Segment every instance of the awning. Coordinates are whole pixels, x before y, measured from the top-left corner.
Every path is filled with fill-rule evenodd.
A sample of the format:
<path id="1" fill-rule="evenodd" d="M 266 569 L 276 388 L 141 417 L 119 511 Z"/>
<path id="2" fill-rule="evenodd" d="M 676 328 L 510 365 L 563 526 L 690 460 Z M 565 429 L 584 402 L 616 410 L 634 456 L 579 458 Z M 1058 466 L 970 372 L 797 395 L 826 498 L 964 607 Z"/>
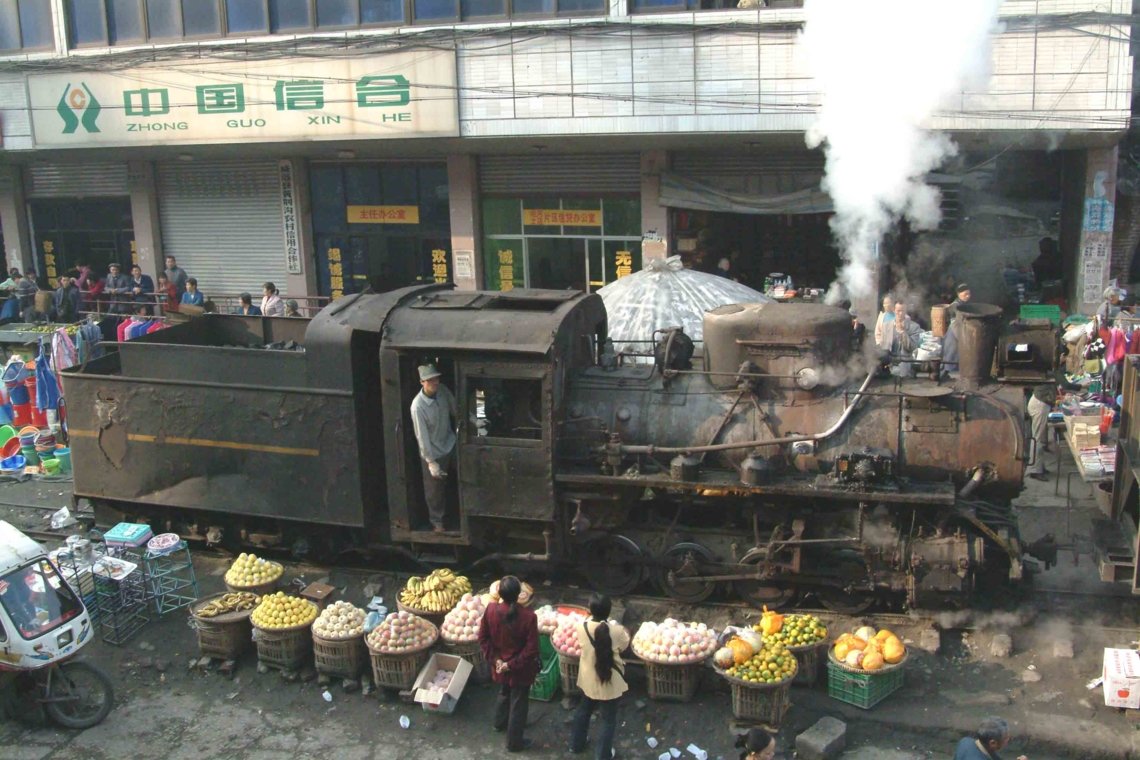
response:
<path id="1" fill-rule="evenodd" d="M 776 195 L 759 194 L 724 190 L 684 175 L 667 172 L 660 176 L 659 202 L 666 207 L 742 214 L 771 215 L 828 213 L 834 210 L 830 196 L 821 189 L 812 188 Z"/>

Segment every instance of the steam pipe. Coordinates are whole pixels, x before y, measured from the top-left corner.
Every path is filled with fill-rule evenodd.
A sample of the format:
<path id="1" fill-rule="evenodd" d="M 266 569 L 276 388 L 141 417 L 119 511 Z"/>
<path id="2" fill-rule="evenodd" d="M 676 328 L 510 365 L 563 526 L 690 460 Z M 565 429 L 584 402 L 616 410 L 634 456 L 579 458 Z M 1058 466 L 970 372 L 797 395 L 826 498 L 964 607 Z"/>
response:
<path id="1" fill-rule="evenodd" d="M 714 452 L 777 445 L 802 441 L 818 441 L 828 438 L 841 428 L 858 405 L 874 376 L 873 372 L 868 374 L 854 398 L 833 425 L 823 432 L 810 435 L 787 436 L 779 438 L 700 446 L 676 447 L 659 447 L 651 445 L 621 445 L 620 449 L 622 453 L 635 454 L 682 454 L 700 452 Z"/>

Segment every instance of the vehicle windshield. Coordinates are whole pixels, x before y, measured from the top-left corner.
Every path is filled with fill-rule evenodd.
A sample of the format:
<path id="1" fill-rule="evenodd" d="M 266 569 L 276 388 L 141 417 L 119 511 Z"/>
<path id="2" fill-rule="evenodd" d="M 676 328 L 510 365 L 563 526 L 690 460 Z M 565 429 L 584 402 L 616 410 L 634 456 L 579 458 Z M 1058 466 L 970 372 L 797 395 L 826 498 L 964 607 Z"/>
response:
<path id="1" fill-rule="evenodd" d="M 48 559 L 41 559 L 0 577 L 0 602 L 22 637 L 29 640 L 43 635 L 81 614 L 83 607 L 70 588 L 63 580 L 54 565 Z"/>

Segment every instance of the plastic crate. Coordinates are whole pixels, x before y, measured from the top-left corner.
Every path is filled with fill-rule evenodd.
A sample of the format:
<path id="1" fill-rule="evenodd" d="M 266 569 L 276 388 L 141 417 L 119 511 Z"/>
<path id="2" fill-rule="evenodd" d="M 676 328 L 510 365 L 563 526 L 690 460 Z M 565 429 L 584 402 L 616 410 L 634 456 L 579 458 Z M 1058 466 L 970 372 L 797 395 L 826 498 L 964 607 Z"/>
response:
<path id="1" fill-rule="evenodd" d="M 565 696 L 571 696 L 581 694 L 581 691 L 577 685 L 579 666 L 579 658 L 573 657 L 558 653 L 559 670 L 561 679 L 562 690 Z"/>
<path id="2" fill-rule="evenodd" d="M 875 674 L 861 674 L 850 672 L 828 660 L 828 690 L 829 696 L 840 701 L 865 709 L 871 709 L 903 686 L 904 679 L 904 669 L 899 667 Z"/>
<path id="3" fill-rule="evenodd" d="M 1020 306 L 1019 318 L 1023 320 L 1032 319 L 1049 319 L 1051 323 L 1054 327 L 1058 327 L 1061 323 L 1061 310 L 1060 306 L 1053 304 L 1028 304 Z"/>
<path id="4" fill-rule="evenodd" d="M 544 664 L 551 658 L 557 655 L 552 642 L 550 634 L 540 634 L 539 639 L 539 649 L 540 659 Z"/>
<path id="5" fill-rule="evenodd" d="M 662 701 L 690 702 L 698 691 L 703 663 L 679 665 L 662 664 L 645 661 L 647 681 L 647 691 L 649 698 Z"/>
<path id="6" fill-rule="evenodd" d="M 747 685 L 732 679 L 731 683 L 733 718 L 761 723 L 774 729 L 779 726 L 790 705 L 791 680 L 777 685 Z"/>
<path id="7" fill-rule="evenodd" d="M 542 667 L 530 690 L 529 698 L 541 701 L 551 701 L 557 695 L 560 683 L 560 672 L 557 653 L 553 656 L 542 659 Z"/>
<path id="8" fill-rule="evenodd" d="M 427 662 L 430 657 L 430 646 L 417 652 L 406 654 L 381 654 L 369 650 L 374 682 L 377 687 L 404 690 L 409 690 L 414 683 L 420 670 Z"/>
<path id="9" fill-rule="evenodd" d="M 367 665 L 367 650 L 364 642 L 363 635 L 344 640 L 331 640 L 312 634 L 315 668 L 318 673 L 352 679 L 357 678 Z"/>

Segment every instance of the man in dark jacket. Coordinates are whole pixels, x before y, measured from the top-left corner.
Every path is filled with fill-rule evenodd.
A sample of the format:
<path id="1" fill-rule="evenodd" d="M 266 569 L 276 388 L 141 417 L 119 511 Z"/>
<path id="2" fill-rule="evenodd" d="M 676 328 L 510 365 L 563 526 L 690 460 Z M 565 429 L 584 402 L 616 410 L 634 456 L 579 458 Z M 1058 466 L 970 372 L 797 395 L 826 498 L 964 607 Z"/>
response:
<path id="1" fill-rule="evenodd" d="M 59 286 L 53 294 L 53 320 L 60 323 L 71 323 L 79 321 L 82 297 L 81 293 L 71 277 L 65 275 L 58 278 Z"/>
<path id="2" fill-rule="evenodd" d="M 105 280 L 104 294 L 108 297 L 111 304 L 108 310 L 111 313 L 127 314 L 131 311 L 127 303 L 131 298 L 131 279 L 126 275 L 122 273 L 119 264 L 113 262 L 109 267 L 109 272 Z"/>
<path id="3" fill-rule="evenodd" d="M 990 717 L 982 721 L 976 736 L 962 738 L 956 748 L 954 760 L 1002 760 L 999 751 L 1005 748 L 1010 742 L 1010 735 L 1008 723 L 1002 718 Z M 1025 755 L 1019 755 L 1016 760 L 1029 760 Z"/>
<path id="4" fill-rule="evenodd" d="M 154 294 L 155 290 L 153 280 L 149 275 L 143 274 L 141 267 L 136 264 L 131 269 L 130 292 L 132 299 L 135 303 L 149 304 L 154 303 Z"/>

